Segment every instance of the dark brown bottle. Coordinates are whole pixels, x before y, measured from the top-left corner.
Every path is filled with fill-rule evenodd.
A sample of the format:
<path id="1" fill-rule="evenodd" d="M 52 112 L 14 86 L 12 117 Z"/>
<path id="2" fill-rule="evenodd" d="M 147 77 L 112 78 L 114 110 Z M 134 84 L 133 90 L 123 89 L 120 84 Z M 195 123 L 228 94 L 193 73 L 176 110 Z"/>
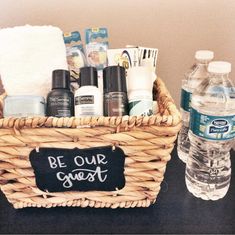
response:
<path id="1" fill-rule="evenodd" d="M 70 75 L 69 71 L 65 70 L 54 70 L 52 74 L 52 91 L 48 94 L 47 99 L 47 116 L 62 117 L 69 117 L 74 116 L 74 95 L 70 90 Z"/>
<path id="2" fill-rule="evenodd" d="M 121 116 L 128 115 L 128 101 L 127 97 L 126 78 L 126 72 L 124 67 L 120 66 L 110 66 L 105 68 L 103 72 L 104 85 L 104 115 L 107 116 Z"/>

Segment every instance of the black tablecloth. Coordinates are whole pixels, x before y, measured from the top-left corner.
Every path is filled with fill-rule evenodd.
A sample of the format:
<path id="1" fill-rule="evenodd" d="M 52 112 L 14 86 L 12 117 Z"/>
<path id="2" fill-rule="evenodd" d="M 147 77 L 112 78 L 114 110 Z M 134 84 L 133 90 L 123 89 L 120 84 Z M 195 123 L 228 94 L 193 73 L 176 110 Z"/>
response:
<path id="1" fill-rule="evenodd" d="M 203 201 L 192 196 L 187 190 L 185 185 L 184 176 L 185 165 L 177 158 L 176 148 L 172 154 L 172 159 L 168 164 L 167 169 L 161 191 L 157 199 L 157 203 L 148 208 L 118 209 L 67 208 L 39 209 L 31 208 L 16 210 L 8 203 L 4 195 L 0 192 L 0 233 L 146 233 L 205 233 L 235 233 L 235 164 L 235 152 L 231 153 L 232 165 L 232 178 L 229 191 L 223 199 L 216 201 Z"/>

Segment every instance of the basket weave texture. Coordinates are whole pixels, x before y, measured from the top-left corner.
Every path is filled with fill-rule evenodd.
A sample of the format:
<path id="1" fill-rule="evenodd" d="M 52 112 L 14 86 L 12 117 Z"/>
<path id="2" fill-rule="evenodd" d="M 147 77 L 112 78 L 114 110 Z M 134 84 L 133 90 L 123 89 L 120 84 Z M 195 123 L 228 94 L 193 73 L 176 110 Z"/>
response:
<path id="1" fill-rule="evenodd" d="M 25 118 L 0 118 L 0 188 L 6 196 L 9 202 L 13 204 L 14 208 L 35 207 L 44 207 L 49 208 L 58 206 L 103 207 L 120 208 L 139 207 L 146 207 L 155 202 L 160 189 L 160 185 L 163 180 L 167 162 L 171 159 L 170 155 L 177 137 L 177 134 L 181 127 L 181 117 L 167 89 L 159 77 L 154 84 L 154 97 L 158 101 L 159 111 L 156 115 L 143 117 L 139 116 L 108 117 L 66 118 L 45 117 Z M 50 193 L 44 192 L 38 189 L 36 185 L 34 172 L 29 161 L 29 154 L 33 149 L 41 147 L 70 148 L 84 148 L 104 146 L 109 146 L 112 145 L 119 146 L 126 153 L 125 166 L 125 173 L 126 184 L 123 189 L 115 191 L 66 192 Z"/>

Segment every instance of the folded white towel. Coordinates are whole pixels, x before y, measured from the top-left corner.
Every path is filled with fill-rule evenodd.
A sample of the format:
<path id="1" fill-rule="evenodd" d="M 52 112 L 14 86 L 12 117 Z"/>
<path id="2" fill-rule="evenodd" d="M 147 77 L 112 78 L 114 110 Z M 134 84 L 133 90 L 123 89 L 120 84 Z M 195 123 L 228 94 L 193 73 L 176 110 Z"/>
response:
<path id="1" fill-rule="evenodd" d="M 66 58 L 66 50 L 63 39 L 63 33 L 59 28 L 51 26 L 33 26 L 28 25 L 19 27 L 0 29 L 0 73 L 4 87 L 8 95 L 37 95 L 46 97 L 47 93 L 51 90 L 52 71 L 56 69 L 68 69 Z"/>

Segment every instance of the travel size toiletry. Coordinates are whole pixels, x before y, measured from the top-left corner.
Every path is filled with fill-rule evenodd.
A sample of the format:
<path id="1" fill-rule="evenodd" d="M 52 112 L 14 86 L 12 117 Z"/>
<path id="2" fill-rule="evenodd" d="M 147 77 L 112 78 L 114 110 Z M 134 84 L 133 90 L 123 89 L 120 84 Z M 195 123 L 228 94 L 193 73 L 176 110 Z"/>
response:
<path id="1" fill-rule="evenodd" d="M 65 70 L 54 70 L 52 74 L 52 91 L 48 94 L 47 99 L 47 116 L 62 117 L 69 117 L 74 116 L 74 96 L 72 92 L 70 90 L 70 75 L 69 71 Z"/>
<path id="2" fill-rule="evenodd" d="M 108 66 L 110 67 L 106 67 L 103 71 L 104 87 L 104 115 L 107 116 L 121 116 L 128 115 L 128 101 L 127 97 L 126 78 L 126 72 L 124 67 L 118 66 Z"/>
<path id="3" fill-rule="evenodd" d="M 102 94 L 98 87 L 98 79 L 97 72 L 96 68 L 92 67 L 82 67 L 84 68 L 80 68 L 79 83 L 80 87 L 75 93 L 75 117 L 92 116 L 103 116 L 103 99 Z"/>
<path id="4" fill-rule="evenodd" d="M 149 116 L 153 114 L 153 92 L 152 94 L 153 86 L 153 75 L 152 70 L 148 67 L 141 66 L 137 67 L 134 67 L 129 69 L 127 75 L 128 92 L 129 108 L 129 115 L 142 116 Z"/>
<path id="5" fill-rule="evenodd" d="M 3 112 L 3 116 L 6 117 L 32 117 L 45 116 L 45 101 L 44 97 L 39 96 L 35 96 L 28 95 L 24 96 L 8 96 L 4 99 Z"/>
<path id="6" fill-rule="evenodd" d="M 108 33 L 106 28 L 90 28 L 92 29 L 87 29 L 85 30 L 86 48 L 86 57 L 88 65 L 95 67 L 99 70 L 105 68 L 107 65 L 107 59 L 108 39 Z"/>

